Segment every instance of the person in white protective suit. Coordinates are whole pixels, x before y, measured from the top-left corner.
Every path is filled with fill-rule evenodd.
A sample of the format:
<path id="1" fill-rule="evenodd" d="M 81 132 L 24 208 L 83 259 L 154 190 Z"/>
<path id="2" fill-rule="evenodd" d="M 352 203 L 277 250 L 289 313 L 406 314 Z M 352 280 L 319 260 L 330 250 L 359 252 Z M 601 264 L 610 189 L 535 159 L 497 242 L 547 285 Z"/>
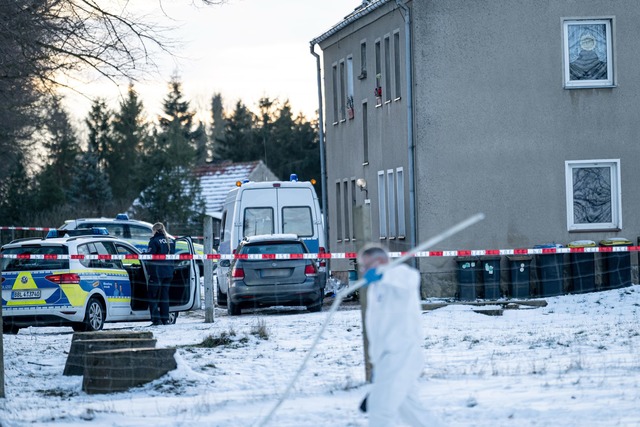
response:
<path id="1" fill-rule="evenodd" d="M 360 251 L 358 258 L 359 268 L 364 274 L 364 279 L 367 283 L 367 309 L 365 315 L 365 322 L 369 345 L 369 357 L 373 367 L 372 376 L 372 388 L 363 405 L 369 413 L 369 427 L 390 427 L 396 425 L 398 418 L 412 426 L 442 426 L 424 407 L 418 399 L 417 383 L 423 367 L 423 335 L 421 327 L 421 306 L 419 293 L 420 275 L 417 270 L 405 264 L 390 267 L 386 267 L 389 263 L 388 251 L 378 245 L 368 245 Z"/>

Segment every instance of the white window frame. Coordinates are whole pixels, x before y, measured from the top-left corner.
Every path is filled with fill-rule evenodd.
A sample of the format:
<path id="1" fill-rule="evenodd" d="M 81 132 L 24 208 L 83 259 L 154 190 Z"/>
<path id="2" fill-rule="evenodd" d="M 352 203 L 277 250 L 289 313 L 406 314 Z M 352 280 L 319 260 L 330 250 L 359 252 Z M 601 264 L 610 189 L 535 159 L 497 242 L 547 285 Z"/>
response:
<path id="1" fill-rule="evenodd" d="M 337 242 L 341 242 L 343 238 L 343 231 L 342 220 L 343 216 L 341 205 L 342 205 L 341 190 L 342 184 L 341 180 L 336 180 L 335 184 L 336 184 L 336 227 L 336 238 Z"/>
<path id="2" fill-rule="evenodd" d="M 398 212 L 397 216 L 398 222 L 398 239 L 404 239 L 406 236 L 405 206 L 405 195 L 404 176 L 404 172 L 403 167 L 398 167 L 396 170 L 396 181 L 397 189 L 396 193 L 397 197 L 397 206 Z"/>
<path id="3" fill-rule="evenodd" d="M 392 85 L 392 78 L 391 51 L 391 42 L 390 35 L 388 34 L 384 36 L 384 76 L 383 97 L 385 103 L 390 103 L 392 98 L 391 83 Z"/>
<path id="4" fill-rule="evenodd" d="M 597 231 L 618 230 L 622 229 L 621 189 L 620 168 L 620 159 L 602 159 L 598 160 L 577 160 L 565 161 L 566 198 L 567 224 L 568 231 Z M 575 202 L 574 198 L 575 194 L 574 170 L 579 169 L 587 169 L 590 168 L 609 168 L 611 216 L 611 222 L 576 222 Z"/>
<path id="5" fill-rule="evenodd" d="M 352 234 L 352 228 L 351 219 L 352 219 L 350 198 L 349 193 L 349 180 L 345 178 L 343 181 L 343 200 L 344 228 L 343 241 L 350 241 Z"/>
<path id="6" fill-rule="evenodd" d="M 397 234 L 396 219 L 396 201 L 397 201 L 395 193 L 396 188 L 394 170 L 389 168 L 387 171 L 387 180 L 388 214 L 389 220 L 388 231 L 389 239 L 395 239 Z"/>
<path id="7" fill-rule="evenodd" d="M 346 122 L 346 102 L 347 98 L 346 91 L 346 68 L 345 61 L 341 60 L 338 65 L 339 69 L 339 85 L 340 89 L 339 104 L 339 122 Z"/>
<path id="8" fill-rule="evenodd" d="M 349 56 L 346 60 L 346 71 L 347 75 L 346 90 L 347 91 L 346 96 L 345 103 L 346 101 L 347 117 L 349 120 L 354 119 L 355 115 L 354 96 L 354 78 L 353 61 L 353 57 Z"/>
<path id="9" fill-rule="evenodd" d="M 401 98 L 401 75 L 402 67 L 401 60 L 400 35 L 399 30 L 395 30 L 393 34 L 394 64 L 394 101 L 399 101 Z"/>
<path id="10" fill-rule="evenodd" d="M 563 19 L 563 41 L 564 75 L 564 87 L 568 89 L 577 88 L 587 88 L 610 87 L 615 86 L 614 73 L 613 40 L 613 18 L 604 18 L 602 19 Z M 606 43 L 606 47 L 607 79 L 572 80 L 570 74 L 571 57 L 575 54 L 570 51 L 569 40 L 572 33 L 576 31 L 581 31 L 578 27 L 585 27 L 582 31 L 585 31 L 588 25 L 605 25 Z"/>
<path id="11" fill-rule="evenodd" d="M 338 124 L 339 120 L 339 102 L 338 79 L 338 64 L 333 62 L 332 67 L 332 89 L 333 111 L 333 123 L 334 125 Z"/>
<path id="12" fill-rule="evenodd" d="M 387 233 L 386 196 L 385 182 L 386 182 L 385 176 L 385 172 L 386 171 L 382 170 L 377 172 L 378 178 L 378 202 L 379 224 L 379 239 L 387 239 Z"/>

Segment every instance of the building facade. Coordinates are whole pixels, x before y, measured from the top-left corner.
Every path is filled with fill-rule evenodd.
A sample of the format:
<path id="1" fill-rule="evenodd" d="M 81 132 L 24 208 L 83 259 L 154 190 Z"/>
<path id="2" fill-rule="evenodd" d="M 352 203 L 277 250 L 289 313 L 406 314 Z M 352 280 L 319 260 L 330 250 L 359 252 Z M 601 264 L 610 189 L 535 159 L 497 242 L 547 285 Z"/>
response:
<path id="1" fill-rule="evenodd" d="M 635 244 L 640 234 L 640 193 L 634 188 L 640 177 L 638 149 L 640 81 L 635 77 L 640 66 L 640 52 L 634 36 L 635 24 L 640 17 L 640 5 L 631 0 L 613 2 L 602 0 L 535 2 L 524 0 L 450 0 L 420 1 L 383 0 L 365 2 L 333 28 L 313 40 L 323 51 L 329 239 L 331 252 L 355 251 L 363 240 L 384 242 L 391 250 L 405 250 L 478 211 L 486 214 L 486 220 L 442 243 L 437 250 L 528 248 L 538 244 L 625 237 Z M 455 260 L 445 257 L 419 260 L 427 296 L 451 296 L 455 291 Z M 358 178 L 366 181 L 366 191 L 357 186 Z M 336 270 L 349 269 L 348 265 L 336 263 Z"/>

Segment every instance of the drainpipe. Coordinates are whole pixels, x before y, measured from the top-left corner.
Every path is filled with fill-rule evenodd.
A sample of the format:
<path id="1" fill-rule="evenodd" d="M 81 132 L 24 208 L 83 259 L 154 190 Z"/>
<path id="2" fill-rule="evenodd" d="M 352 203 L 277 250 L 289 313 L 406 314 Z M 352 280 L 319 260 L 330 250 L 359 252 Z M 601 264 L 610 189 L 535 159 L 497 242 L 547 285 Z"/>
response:
<path id="1" fill-rule="evenodd" d="M 411 29 L 411 20 L 410 9 L 404 4 L 400 0 L 396 0 L 396 3 L 403 13 L 403 17 L 405 24 L 405 68 L 407 92 L 407 134 L 409 195 L 410 230 L 409 231 L 410 242 L 409 247 L 414 248 L 417 240 L 416 236 L 417 232 L 416 219 L 415 192 L 415 179 L 414 164 L 415 150 L 413 128 L 413 94 L 412 71 Z"/>
<path id="2" fill-rule="evenodd" d="M 323 225 L 325 241 L 325 249 L 330 253 L 329 244 L 329 224 L 327 220 L 328 202 L 328 198 L 326 186 L 327 177 L 325 161 L 324 132 L 323 107 L 321 68 L 320 56 L 314 51 L 315 43 L 311 43 L 310 48 L 311 54 L 316 58 L 317 70 L 317 82 L 319 114 L 319 142 L 320 156 L 321 176 L 322 208 Z"/>

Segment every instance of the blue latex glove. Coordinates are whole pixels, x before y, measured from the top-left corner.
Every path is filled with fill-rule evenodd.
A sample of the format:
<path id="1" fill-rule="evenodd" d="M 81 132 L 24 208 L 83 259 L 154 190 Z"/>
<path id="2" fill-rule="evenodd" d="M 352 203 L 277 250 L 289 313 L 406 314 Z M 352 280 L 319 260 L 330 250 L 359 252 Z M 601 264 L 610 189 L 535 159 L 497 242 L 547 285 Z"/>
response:
<path id="1" fill-rule="evenodd" d="M 368 270 L 364 273 L 363 280 L 364 278 L 366 284 L 363 286 L 367 286 L 374 282 L 378 281 L 382 278 L 382 274 L 378 272 L 376 268 L 372 268 Z"/>

